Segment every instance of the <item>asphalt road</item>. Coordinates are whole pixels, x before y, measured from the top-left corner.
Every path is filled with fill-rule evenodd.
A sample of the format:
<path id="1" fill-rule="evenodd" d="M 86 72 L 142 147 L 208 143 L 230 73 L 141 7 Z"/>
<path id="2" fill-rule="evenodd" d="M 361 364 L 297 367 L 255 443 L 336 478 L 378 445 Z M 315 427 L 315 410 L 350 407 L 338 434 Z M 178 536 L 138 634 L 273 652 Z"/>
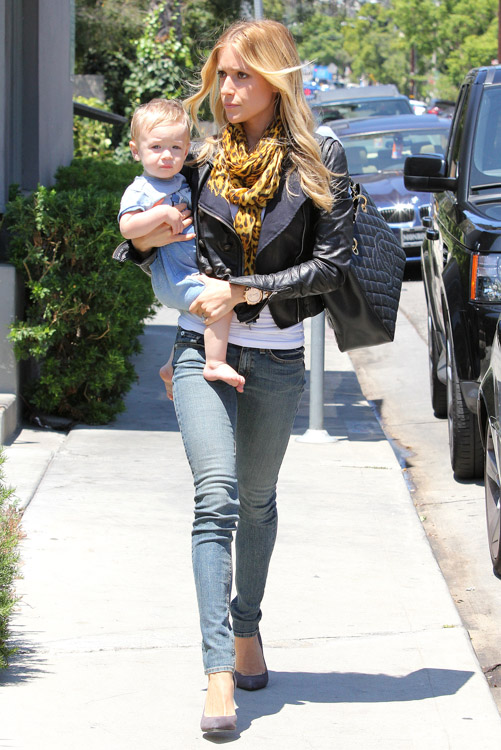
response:
<path id="1" fill-rule="evenodd" d="M 426 305 L 421 278 L 417 270 L 404 281 L 395 341 L 391 344 L 352 352 L 351 358 L 365 396 L 373 404 L 379 415 L 385 431 L 400 459 L 419 515 L 462 619 L 469 632 L 475 651 L 493 692 L 498 708 L 501 712 L 501 648 L 499 634 L 501 618 L 501 580 L 494 578 L 487 544 L 483 481 L 455 481 L 450 465 L 447 420 L 435 419 L 430 402 L 428 369 Z"/>

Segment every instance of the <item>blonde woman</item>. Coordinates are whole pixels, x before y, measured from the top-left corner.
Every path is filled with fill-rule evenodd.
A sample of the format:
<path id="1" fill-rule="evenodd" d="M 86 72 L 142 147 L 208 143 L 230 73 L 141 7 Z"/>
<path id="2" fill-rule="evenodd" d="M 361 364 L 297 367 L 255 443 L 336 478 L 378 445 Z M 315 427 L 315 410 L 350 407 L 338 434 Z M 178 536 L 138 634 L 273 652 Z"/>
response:
<path id="1" fill-rule="evenodd" d="M 264 688 L 269 680 L 259 632 L 262 599 L 277 530 L 276 485 L 304 385 L 303 320 L 323 310 L 322 296 L 341 286 L 349 263 L 352 239 L 352 210 L 344 152 L 337 141 L 314 137 L 314 123 L 304 97 L 300 61 L 290 32 L 280 23 L 265 20 L 237 22 L 220 37 L 202 70 L 200 90 L 185 103 L 195 123 L 200 105 L 208 97 L 219 133 L 204 141 L 193 168 L 184 170 L 192 191 L 198 265 L 206 287 L 180 320 L 173 362 L 173 389 L 175 409 L 195 484 L 195 516 L 192 535 L 194 570 L 202 632 L 204 668 L 209 680 L 201 727 L 203 731 L 235 730 L 234 686 L 249 690 Z M 243 394 L 223 383 L 204 380 L 204 327 L 233 310 L 227 357 L 230 364 L 246 379 Z M 166 229 L 137 240 L 126 251 L 145 267 L 155 256 L 155 247 L 184 238 Z M 235 533 L 235 594 L 230 604 L 232 573 L 231 544 Z"/>

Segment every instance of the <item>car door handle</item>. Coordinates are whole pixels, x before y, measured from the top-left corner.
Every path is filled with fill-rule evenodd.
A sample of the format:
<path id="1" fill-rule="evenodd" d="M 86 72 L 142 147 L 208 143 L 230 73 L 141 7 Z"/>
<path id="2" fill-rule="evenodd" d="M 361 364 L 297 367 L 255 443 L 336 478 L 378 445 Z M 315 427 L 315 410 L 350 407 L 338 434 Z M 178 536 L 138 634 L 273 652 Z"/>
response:
<path id="1" fill-rule="evenodd" d="M 426 238 L 431 241 L 435 241 L 439 239 L 439 233 L 437 230 L 431 229 L 427 229 L 425 233 Z"/>

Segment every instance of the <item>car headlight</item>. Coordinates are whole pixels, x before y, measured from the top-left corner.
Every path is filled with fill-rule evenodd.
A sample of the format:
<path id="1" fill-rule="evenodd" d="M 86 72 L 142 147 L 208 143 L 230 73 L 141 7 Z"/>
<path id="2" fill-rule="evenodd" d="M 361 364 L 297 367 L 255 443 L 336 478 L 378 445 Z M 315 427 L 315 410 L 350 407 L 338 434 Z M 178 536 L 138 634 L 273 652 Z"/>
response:
<path id="1" fill-rule="evenodd" d="M 479 302 L 501 302 L 501 254 L 495 253 L 481 255 L 475 253 L 472 257 L 470 299 Z"/>

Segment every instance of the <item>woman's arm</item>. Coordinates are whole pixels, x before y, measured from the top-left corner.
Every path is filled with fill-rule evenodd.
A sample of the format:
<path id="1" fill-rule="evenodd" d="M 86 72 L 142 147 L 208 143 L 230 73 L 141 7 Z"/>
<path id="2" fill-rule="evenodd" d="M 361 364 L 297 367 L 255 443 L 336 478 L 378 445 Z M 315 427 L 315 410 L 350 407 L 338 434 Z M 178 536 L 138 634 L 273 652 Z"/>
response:
<path id="1" fill-rule="evenodd" d="M 207 325 L 215 322 L 231 311 L 236 305 L 244 302 L 244 287 L 239 285 L 233 285 L 227 281 L 201 275 L 201 278 L 206 287 L 191 305 L 189 311 L 194 314 L 199 316 L 203 316 Z"/>

